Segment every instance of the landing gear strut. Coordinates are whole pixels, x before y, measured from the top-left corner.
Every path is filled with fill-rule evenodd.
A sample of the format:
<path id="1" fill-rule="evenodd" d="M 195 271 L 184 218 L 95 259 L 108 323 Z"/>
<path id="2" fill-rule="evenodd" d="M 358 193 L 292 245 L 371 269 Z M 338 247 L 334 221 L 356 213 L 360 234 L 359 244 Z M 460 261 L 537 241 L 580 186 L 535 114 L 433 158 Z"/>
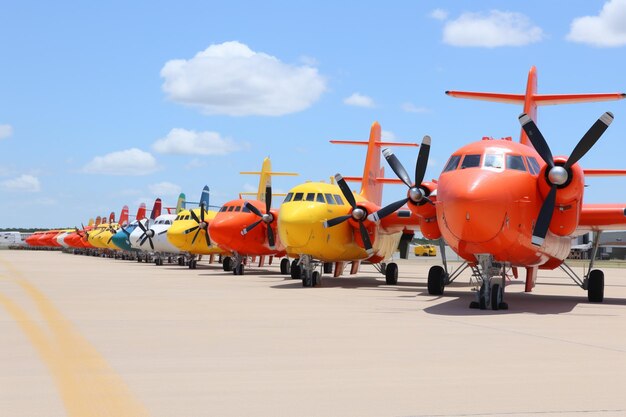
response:
<path id="1" fill-rule="evenodd" d="M 493 310 L 504 310 L 508 309 L 508 304 L 503 301 L 504 297 L 504 291 L 506 283 L 506 264 L 496 263 L 491 255 L 477 255 L 478 261 L 478 266 L 472 268 L 475 275 L 480 283 L 480 287 L 476 292 L 477 300 L 470 303 L 470 308 L 478 308 L 484 310 L 490 307 Z"/>
<path id="2" fill-rule="evenodd" d="M 297 268 L 299 269 L 299 274 L 302 281 L 302 287 L 312 287 L 321 286 L 322 278 L 320 271 L 315 270 L 320 263 L 316 261 L 309 255 L 301 255 L 299 259 Z M 293 264 L 292 266 L 292 272 L 293 270 Z"/>

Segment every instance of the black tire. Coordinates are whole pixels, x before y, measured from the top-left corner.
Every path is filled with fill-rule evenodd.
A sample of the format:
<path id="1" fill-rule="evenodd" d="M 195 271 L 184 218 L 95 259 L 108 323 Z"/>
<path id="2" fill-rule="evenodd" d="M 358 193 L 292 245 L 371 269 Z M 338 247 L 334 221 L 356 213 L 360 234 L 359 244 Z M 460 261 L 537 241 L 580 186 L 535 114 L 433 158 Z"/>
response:
<path id="1" fill-rule="evenodd" d="M 237 270 L 238 268 L 238 275 L 244 275 L 245 269 L 245 267 L 243 263 L 242 263 L 238 266 Z"/>
<path id="2" fill-rule="evenodd" d="M 500 284 L 494 284 L 491 288 L 490 298 L 491 306 L 492 310 L 496 311 L 500 309 L 500 304 L 502 301 L 502 292 Z"/>
<path id="3" fill-rule="evenodd" d="M 385 273 L 386 283 L 388 285 L 396 285 L 398 281 L 398 267 L 396 263 L 390 263 L 386 265 Z"/>
<path id="4" fill-rule="evenodd" d="M 291 278 L 294 279 L 301 279 L 301 271 L 300 267 L 297 262 L 299 261 L 295 260 L 293 261 L 292 261 L 290 270 Z"/>
<path id="5" fill-rule="evenodd" d="M 311 286 L 314 287 L 321 285 L 321 273 L 320 275 L 319 271 L 313 271 L 311 275 Z"/>
<path id="6" fill-rule="evenodd" d="M 194 258 L 194 260 L 190 260 L 189 263 L 189 269 L 196 269 L 197 267 L 197 262 Z"/>
<path id="7" fill-rule="evenodd" d="M 227 272 L 232 270 L 232 259 L 229 257 L 224 257 L 222 261 L 222 264 L 223 270 Z"/>
<path id="8" fill-rule="evenodd" d="M 480 306 L 478 302 L 477 301 L 474 301 L 470 302 L 469 308 L 472 309 L 479 309 Z"/>
<path id="9" fill-rule="evenodd" d="M 304 271 L 300 271 L 300 274 L 302 278 L 302 283 L 303 287 L 312 287 L 312 274 L 307 273 Z"/>
<path id="10" fill-rule="evenodd" d="M 291 267 L 290 269 L 291 264 L 288 258 L 282 258 L 280 264 L 280 273 L 283 275 L 289 275 Z"/>
<path id="11" fill-rule="evenodd" d="M 429 295 L 443 295 L 445 286 L 445 273 L 444 268 L 438 265 L 434 265 L 429 269 L 428 278 L 428 284 L 427 284 Z"/>
<path id="12" fill-rule="evenodd" d="M 587 285 L 588 295 L 588 302 L 602 302 L 604 297 L 604 275 L 603 271 L 599 270 L 592 270 L 589 274 Z"/>
<path id="13" fill-rule="evenodd" d="M 326 274 L 332 274 L 333 272 L 333 263 L 331 262 L 325 262 L 323 266 L 323 273 Z"/>

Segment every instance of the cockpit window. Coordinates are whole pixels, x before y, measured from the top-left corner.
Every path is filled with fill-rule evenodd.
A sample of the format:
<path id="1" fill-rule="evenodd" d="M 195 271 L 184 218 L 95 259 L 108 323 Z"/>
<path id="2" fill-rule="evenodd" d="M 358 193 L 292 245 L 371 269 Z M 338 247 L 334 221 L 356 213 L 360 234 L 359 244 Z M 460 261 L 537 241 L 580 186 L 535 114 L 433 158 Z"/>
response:
<path id="1" fill-rule="evenodd" d="M 461 169 L 476 167 L 480 166 L 480 163 L 481 155 L 465 155 L 462 162 L 461 167 Z"/>
<path id="2" fill-rule="evenodd" d="M 540 171 L 540 167 L 537 161 L 534 157 L 527 157 L 528 166 L 530 171 L 533 175 L 537 175 Z"/>
<path id="3" fill-rule="evenodd" d="M 232 212 L 234 210 L 234 206 L 229 206 L 227 210 L 228 212 Z"/>
<path id="4" fill-rule="evenodd" d="M 334 196 L 336 201 L 338 205 L 344 205 L 343 199 L 339 195 L 335 194 Z"/>
<path id="5" fill-rule="evenodd" d="M 490 168 L 502 169 L 504 165 L 504 159 L 502 154 L 486 154 L 484 159 L 483 166 L 483 167 Z"/>
<path id="6" fill-rule="evenodd" d="M 327 204 L 332 205 L 336 204 L 334 198 L 331 193 L 326 193 L 325 195 L 327 202 Z"/>
<path id="7" fill-rule="evenodd" d="M 317 195 L 316 193 L 316 201 L 321 203 L 325 203 L 324 195 L 322 193 L 318 193 Z"/>
<path id="8" fill-rule="evenodd" d="M 524 164 L 522 156 L 518 155 L 506 155 L 506 165 L 507 169 L 517 170 L 522 171 L 526 171 L 526 168 Z"/>
<path id="9" fill-rule="evenodd" d="M 241 210 L 241 206 L 236 206 L 234 210 L 236 212 L 240 212 Z"/>
<path id="10" fill-rule="evenodd" d="M 226 211 L 227 207 L 226 206 L 222 206 L 220 210 L 218 211 L 222 212 Z"/>
<path id="11" fill-rule="evenodd" d="M 306 201 L 314 201 L 315 197 L 315 193 L 308 193 L 306 196 Z"/>
<path id="12" fill-rule="evenodd" d="M 293 200 L 294 201 L 302 201 L 303 197 L 303 193 L 295 193 Z"/>
<path id="13" fill-rule="evenodd" d="M 291 201 L 293 197 L 293 193 L 289 192 L 291 193 L 288 193 L 283 202 L 284 203 L 290 202 Z"/>
<path id="14" fill-rule="evenodd" d="M 443 171 L 444 172 L 446 172 L 451 171 L 456 169 L 459 163 L 461 156 L 459 155 L 455 155 L 451 156 Z"/>
<path id="15" fill-rule="evenodd" d="M 185 215 L 184 219 L 187 220 L 191 219 L 190 218 L 190 215 Z"/>

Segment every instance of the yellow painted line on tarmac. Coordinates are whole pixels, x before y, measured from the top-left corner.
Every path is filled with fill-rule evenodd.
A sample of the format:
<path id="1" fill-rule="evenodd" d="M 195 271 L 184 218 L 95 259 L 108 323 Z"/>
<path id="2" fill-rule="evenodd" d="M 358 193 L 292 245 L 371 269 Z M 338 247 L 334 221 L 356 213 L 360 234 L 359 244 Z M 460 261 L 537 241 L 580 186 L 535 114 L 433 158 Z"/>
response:
<path id="1" fill-rule="evenodd" d="M 18 325 L 48 368 L 59 392 L 69 417 L 101 416 L 120 417 L 139 417 L 148 416 L 147 410 L 132 394 L 120 376 L 113 370 L 90 342 L 82 336 L 45 295 L 31 283 L 8 261 L 0 257 L 0 263 L 10 274 L 7 279 L 18 285 L 35 304 L 49 331 L 50 335 L 17 304 L 5 295 L 0 294 L 0 303 Z"/>

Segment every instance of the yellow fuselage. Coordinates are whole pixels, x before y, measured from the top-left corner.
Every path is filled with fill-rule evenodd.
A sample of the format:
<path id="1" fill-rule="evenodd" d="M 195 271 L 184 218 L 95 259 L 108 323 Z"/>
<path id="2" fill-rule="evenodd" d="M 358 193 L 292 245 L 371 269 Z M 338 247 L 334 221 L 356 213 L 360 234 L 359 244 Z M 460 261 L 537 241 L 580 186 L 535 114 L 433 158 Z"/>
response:
<path id="1" fill-rule="evenodd" d="M 96 248 L 105 249 L 119 250 L 119 248 L 114 245 L 111 238 L 114 234 L 111 229 L 116 230 L 119 228 L 119 224 L 115 223 L 111 223 L 109 224 L 101 224 L 94 229 L 95 230 L 89 232 L 88 241 L 91 244 Z"/>
<path id="2" fill-rule="evenodd" d="M 192 242 L 197 230 L 186 232 L 190 229 L 199 225 L 191 216 L 189 210 L 182 210 L 177 216 L 172 225 L 167 232 L 167 237 L 170 243 L 182 251 L 188 252 L 194 254 L 221 254 L 225 253 L 222 249 L 215 245 L 211 241 L 211 246 L 207 245 L 206 238 L 203 231 L 199 231 L 198 235 L 192 245 Z M 209 223 L 216 216 L 217 212 L 210 210 L 205 212 L 204 220 Z M 200 219 L 200 207 L 192 210 Z"/>
<path id="3" fill-rule="evenodd" d="M 326 262 L 350 261 L 366 259 L 370 256 L 355 239 L 354 234 L 359 232 L 347 221 L 332 227 L 324 228 L 324 221 L 348 214 L 352 211 L 350 206 L 343 196 L 338 186 L 325 183 L 310 182 L 292 188 L 288 196 L 281 206 L 278 217 L 278 232 L 287 252 L 291 256 L 309 255 L 316 259 Z M 375 256 L 379 256 L 385 259 L 389 258 L 397 248 L 401 233 L 397 232 L 389 234 L 381 232 L 379 228 L 375 226 L 372 241 Z M 365 200 L 360 195 L 355 194 L 357 205 Z M 338 196 L 340 204 L 336 202 Z M 320 194 L 324 196 L 322 201 Z"/>

